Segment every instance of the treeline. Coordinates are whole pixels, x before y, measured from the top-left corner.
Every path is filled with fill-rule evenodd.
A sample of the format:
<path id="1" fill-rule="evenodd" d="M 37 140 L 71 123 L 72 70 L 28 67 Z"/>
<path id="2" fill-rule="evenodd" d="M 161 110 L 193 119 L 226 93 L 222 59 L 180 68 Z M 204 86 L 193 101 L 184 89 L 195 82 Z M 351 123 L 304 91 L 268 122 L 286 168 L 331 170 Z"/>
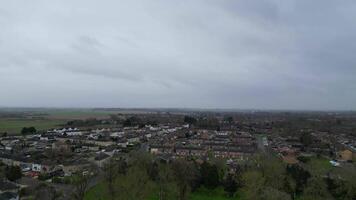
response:
<path id="1" fill-rule="evenodd" d="M 124 158 L 113 158 L 106 164 L 103 170 L 105 174 L 104 183 L 107 189 L 106 193 L 110 200 L 138 200 L 142 199 L 173 200 L 188 200 L 191 193 L 196 191 L 201 188 L 205 188 L 209 190 L 213 190 L 217 188 L 223 189 L 227 198 L 235 199 L 258 200 L 283 200 L 294 199 L 309 200 L 341 199 L 352 200 L 356 198 L 356 180 L 355 171 L 349 171 L 347 175 L 339 177 L 341 173 L 337 172 L 338 176 L 313 174 L 299 165 L 287 165 L 283 163 L 277 158 L 272 156 L 262 155 L 255 156 L 248 162 L 232 167 L 227 165 L 221 160 L 213 160 L 201 162 L 183 159 L 177 159 L 170 162 L 166 162 L 147 154 L 135 152 Z"/>
<path id="2" fill-rule="evenodd" d="M 34 127 L 23 127 L 21 131 L 21 134 L 24 135 L 33 134 L 37 132 L 36 128 Z"/>
<path id="3" fill-rule="evenodd" d="M 10 166 L 3 164 L 5 163 L 0 162 L 0 177 L 2 180 L 15 181 L 16 181 L 22 177 L 22 172 L 20 167 L 18 166 Z"/>
<path id="4" fill-rule="evenodd" d="M 184 123 L 187 123 L 196 127 L 204 129 L 219 130 L 220 130 L 220 123 L 218 119 L 214 117 L 207 116 L 197 117 L 188 116 L 184 116 Z"/>
<path id="5" fill-rule="evenodd" d="M 129 127 L 136 126 L 143 127 L 146 125 L 157 125 L 157 122 L 154 120 L 145 120 L 137 116 L 133 116 L 125 118 L 124 119 L 118 118 L 114 115 L 113 114 L 110 118 L 106 119 L 99 119 L 93 118 L 82 120 L 72 120 L 67 122 L 65 126 L 74 127 L 89 127 L 103 125 L 121 125 L 124 127 Z"/>
<path id="6" fill-rule="evenodd" d="M 154 157 L 151 155 L 140 152 L 132 152 L 128 158 L 113 158 L 106 164 L 103 170 L 105 174 L 104 182 L 107 187 L 107 193 L 111 200 L 133 200 L 146 199 L 155 197 L 159 200 L 168 200 L 175 199 L 184 200 L 189 199 L 190 193 L 201 187 L 212 189 L 228 183 L 226 186 L 227 195 L 233 196 L 237 189 L 237 186 L 233 180 L 232 175 L 226 176 L 226 166 L 219 161 L 198 163 L 198 162 L 181 159 L 178 159 L 171 162 L 167 162 Z"/>
<path id="7" fill-rule="evenodd" d="M 186 123 L 194 126 L 200 128 L 216 130 L 220 130 L 220 123 L 218 119 L 214 116 L 204 115 L 197 117 L 189 116 L 187 115 L 183 117 L 179 115 L 171 115 L 167 116 L 155 115 L 141 115 L 143 116 L 135 115 L 131 116 L 117 115 L 111 115 L 110 118 L 104 119 L 99 119 L 93 118 L 81 120 L 73 120 L 69 121 L 64 125 L 71 127 L 86 127 L 102 125 L 120 125 L 124 127 L 132 127 L 134 126 L 143 127 L 147 125 L 157 126 L 159 123 L 168 124 L 166 123 L 181 124 Z M 224 123 L 233 123 L 233 116 L 225 116 L 223 120 Z"/>
<path id="8" fill-rule="evenodd" d="M 108 124 L 110 123 L 104 120 L 100 120 L 95 118 L 88 118 L 90 119 L 80 120 L 72 120 L 67 122 L 66 125 L 66 126 L 73 127 L 87 127 L 100 125 L 104 124 Z"/>

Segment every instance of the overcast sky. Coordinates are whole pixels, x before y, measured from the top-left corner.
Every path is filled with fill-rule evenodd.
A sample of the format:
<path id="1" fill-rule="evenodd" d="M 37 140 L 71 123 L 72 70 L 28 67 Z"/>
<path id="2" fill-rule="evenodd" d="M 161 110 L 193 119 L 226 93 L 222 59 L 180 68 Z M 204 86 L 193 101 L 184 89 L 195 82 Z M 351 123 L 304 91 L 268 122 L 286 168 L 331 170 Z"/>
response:
<path id="1" fill-rule="evenodd" d="M 160 107 L 286 109 L 340 109 L 347 110 L 356 109 L 356 0 L 208 0 L 126 0 L 50 0 L 0 0 L 0 106 L 43 107 Z"/>

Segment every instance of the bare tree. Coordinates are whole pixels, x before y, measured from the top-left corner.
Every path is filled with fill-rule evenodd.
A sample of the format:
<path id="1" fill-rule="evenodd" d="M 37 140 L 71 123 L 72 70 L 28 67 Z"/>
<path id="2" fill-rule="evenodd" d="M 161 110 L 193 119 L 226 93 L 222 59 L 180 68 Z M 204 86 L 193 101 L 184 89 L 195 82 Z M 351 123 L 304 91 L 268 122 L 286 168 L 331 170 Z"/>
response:
<path id="1" fill-rule="evenodd" d="M 152 184 L 146 171 L 141 168 L 137 166 L 133 166 L 131 167 L 130 167 L 125 175 L 120 175 L 119 179 L 121 180 L 117 182 L 117 186 L 120 191 L 121 191 L 120 195 L 118 199 L 129 200 L 140 200 L 147 199 L 149 195 L 153 188 L 152 189 Z"/>
<path id="2" fill-rule="evenodd" d="M 159 169 L 157 177 L 155 181 L 156 185 L 157 183 L 158 191 L 158 196 L 159 200 L 177 199 L 178 193 L 178 188 L 176 183 L 175 182 L 174 178 L 173 171 L 168 164 L 159 164 Z"/>
<path id="3" fill-rule="evenodd" d="M 179 195 L 179 200 L 187 200 L 191 189 L 191 186 L 193 182 L 196 178 L 197 172 L 197 170 L 193 164 L 185 160 L 177 160 L 172 163 L 172 167 L 175 179 L 178 187 Z"/>
<path id="4" fill-rule="evenodd" d="M 108 187 L 108 190 L 111 200 L 114 200 L 117 192 L 116 193 L 116 189 L 115 182 L 118 176 L 118 166 L 116 162 L 112 159 L 110 159 L 104 166 L 104 175 L 105 181 Z"/>
<path id="5" fill-rule="evenodd" d="M 86 192 L 87 191 L 89 186 L 90 176 L 88 175 L 83 175 L 83 173 L 80 173 L 74 178 L 73 183 L 74 189 L 72 195 L 73 199 L 76 200 L 83 200 Z"/>
<path id="6" fill-rule="evenodd" d="M 36 187 L 35 191 L 35 199 L 38 200 L 55 200 L 59 199 L 62 195 L 62 193 L 61 193 L 55 189 L 55 187 L 49 185 L 44 183 L 43 183 Z"/>

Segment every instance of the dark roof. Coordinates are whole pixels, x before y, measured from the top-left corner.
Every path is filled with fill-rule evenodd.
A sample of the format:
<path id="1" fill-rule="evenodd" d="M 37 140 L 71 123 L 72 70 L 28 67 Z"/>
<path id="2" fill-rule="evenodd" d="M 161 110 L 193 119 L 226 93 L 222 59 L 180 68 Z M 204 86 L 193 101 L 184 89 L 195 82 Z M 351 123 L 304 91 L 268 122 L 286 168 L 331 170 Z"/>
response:
<path id="1" fill-rule="evenodd" d="M 103 160 L 109 157 L 110 157 L 110 156 L 104 153 L 100 152 L 95 158 L 95 160 Z"/>
<path id="2" fill-rule="evenodd" d="M 18 194 L 13 192 L 3 192 L 5 193 L 1 193 L 0 196 L 0 200 L 7 200 L 16 199 L 18 196 Z"/>

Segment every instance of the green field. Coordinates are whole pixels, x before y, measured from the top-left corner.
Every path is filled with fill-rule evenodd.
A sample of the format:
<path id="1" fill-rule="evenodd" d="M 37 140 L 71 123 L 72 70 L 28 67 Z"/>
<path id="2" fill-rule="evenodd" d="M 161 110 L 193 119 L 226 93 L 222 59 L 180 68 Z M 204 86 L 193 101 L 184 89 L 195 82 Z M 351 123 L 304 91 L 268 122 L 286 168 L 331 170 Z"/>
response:
<path id="1" fill-rule="evenodd" d="M 20 134 L 22 127 L 29 127 L 33 126 L 38 130 L 45 130 L 53 128 L 57 128 L 71 120 L 94 118 L 100 119 L 109 117 L 111 113 L 114 114 L 117 112 L 107 111 L 101 111 L 89 109 L 29 109 L 31 110 L 25 109 L 4 109 L 0 111 L 0 133 L 5 132 L 12 134 Z M 15 117 L 1 117 L 3 113 L 8 114 L 14 114 Z"/>
<path id="2" fill-rule="evenodd" d="M 20 133 L 22 128 L 24 127 L 28 127 L 33 126 L 38 130 L 45 130 L 53 128 L 56 128 L 63 124 L 67 123 L 66 122 L 65 120 L 60 120 L 42 119 L 38 120 L 30 119 L 0 119 L 0 133 L 4 132 L 8 132 L 10 134 L 18 134 Z"/>
<path id="3" fill-rule="evenodd" d="M 197 191 L 191 194 L 189 200 L 236 200 L 241 199 L 237 197 L 235 198 L 230 198 L 226 197 L 222 188 L 218 188 L 214 190 L 210 190 L 203 188 L 202 188 Z M 87 193 L 85 197 L 85 200 L 108 200 L 110 199 L 108 195 L 106 193 L 106 189 L 105 184 L 101 183 L 91 188 Z M 158 200 L 158 197 L 157 199 L 153 193 L 153 197 L 148 200 Z"/>
<path id="4" fill-rule="evenodd" d="M 47 118 L 52 119 L 78 119 L 97 118 L 105 118 L 109 116 L 111 114 L 115 114 L 118 112 L 106 111 L 99 111 L 87 109 L 82 110 L 78 109 L 74 110 L 69 110 L 65 109 L 67 110 L 50 110 L 45 113 L 48 114 Z"/>

